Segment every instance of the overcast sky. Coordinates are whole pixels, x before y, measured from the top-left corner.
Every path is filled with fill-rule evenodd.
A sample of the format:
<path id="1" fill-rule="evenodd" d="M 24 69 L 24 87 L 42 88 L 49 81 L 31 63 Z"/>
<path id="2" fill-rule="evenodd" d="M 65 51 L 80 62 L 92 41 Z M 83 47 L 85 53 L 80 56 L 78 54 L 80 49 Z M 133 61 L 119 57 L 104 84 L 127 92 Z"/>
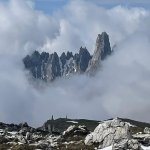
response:
<path id="1" fill-rule="evenodd" d="M 128 1 L 96 0 L 34 0 L 0 0 L 0 121 L 16 123 L 26 121 L 35 126 L 39 126 L 46 120 L 50 118 L 52 114 L 56 117 L 64 117 L 67 115 L 71 118 L 84 118 L 101 120 L 117 116 L 150 122 L 148 115 L 150 112 L 150 63 L 150 29 L 150 21 L 149 0 L 133 0 Z M 22 58 L 27 54 L 31 54 L 34 50 L 45 51 L 51 53 L 55 51 L 60 54 L 64 51 L 68 51 L 77 52 L 81 46 L 86 47 L 92 54 L 94 49 L 97 35 L 105 30 L 109 34 L 111 46 L 116 44 L 117 46 L 113 55 L 103 62 L 100 70 L 95 77 L 91 78 L 83 75 L 73 77 L 67 80 L 61 79 L 47 85 L 41 85 L 42 88 L 36 88 L 28 81 L 28 74 L 24 69 Z"/>

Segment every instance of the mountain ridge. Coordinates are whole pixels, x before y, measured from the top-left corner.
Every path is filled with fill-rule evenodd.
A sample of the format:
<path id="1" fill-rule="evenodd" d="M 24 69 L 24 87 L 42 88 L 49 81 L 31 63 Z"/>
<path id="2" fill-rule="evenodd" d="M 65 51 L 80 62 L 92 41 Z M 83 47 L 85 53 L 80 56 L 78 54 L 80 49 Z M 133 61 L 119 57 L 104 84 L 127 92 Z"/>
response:
<path id="1" fill-rule="evenodd" d="M 74 54 L 73 53 L 68 51 L 67 53 L 63 52 L 60 56 L 55 52 L 51 54 L 50 54 L 46 52 L 39 53 L 38 51 L 34 51 L 31 55 L 27 55 L 23 60 L 24 65 L 27 70 L 31 73 L 32 77 L 36 79 L 40 79 L 46 81 L 52 81 L 57 78 L 60 77 L 64 77 L 69 76 L 75 74 L 84 74 L 82 73 L 91 74 L 95 74 L 95 71 L 100 67 L 101 61 L 105 60 L 106 57 L 111 54 L 112 51 L 111 48 L 109 40 L 109 35 L 105 32 L 100 33 L 102 34 L 98 34 L 98 36 L 96 40 L 95 49 L 93 55 L 90 54 L 86 47 L 85 48 L 81 47 L 80 48 L 79 52 Z"/>

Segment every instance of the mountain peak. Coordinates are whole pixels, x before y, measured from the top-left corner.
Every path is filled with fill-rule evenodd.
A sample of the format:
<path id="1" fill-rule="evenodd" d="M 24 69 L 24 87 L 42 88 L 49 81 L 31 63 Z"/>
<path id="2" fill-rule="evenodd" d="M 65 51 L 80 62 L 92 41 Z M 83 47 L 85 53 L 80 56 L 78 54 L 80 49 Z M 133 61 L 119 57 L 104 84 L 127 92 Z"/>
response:
<path id="1" fill-rule="evenodd" d="M 92 58 L 89 64 L 87 71 L 90 74 L 94 74 L 96 70 L 100 67 L 101 61 L 105 59 L 107 56 L 111 54 L 111 49 L 109 40 L 109 36 L 106 32 L 102 32 L 102 34 L 98 34 L 96 41 L 94 53 Z"/>
<path id="2" fill-rule="evenodd" d="M 57 53 L 55 52 L 51 54 L 44 52 L 41 53 L 41 54 L 37 51 L 33 52 L 32 56 L 27 55 L 23 60 L 26 69 L 28 69 L 34 78 L 43 79 L 41 80 L 47 81 L 51 81 L 58 77 L 63 77 L 74 74 L 79 74 L 84 73 L 95 74 L 95 71 L 100 67 L 101 61 L 105 59 L 107 56 L 111 54 L 111 49 L 109 39 L 109 35 L 105 32 L 100 33 L 102 34 L 98 34 L 98 36 L 96 40 L 95 49 L 92 57 L 87 49 L 87 48 L 80 47 L 79 52 L 80 53 L 72 54 L 74 53 L 68 51 L 67 53 L 63 52 L 60 57 L 59 57 Z"/>

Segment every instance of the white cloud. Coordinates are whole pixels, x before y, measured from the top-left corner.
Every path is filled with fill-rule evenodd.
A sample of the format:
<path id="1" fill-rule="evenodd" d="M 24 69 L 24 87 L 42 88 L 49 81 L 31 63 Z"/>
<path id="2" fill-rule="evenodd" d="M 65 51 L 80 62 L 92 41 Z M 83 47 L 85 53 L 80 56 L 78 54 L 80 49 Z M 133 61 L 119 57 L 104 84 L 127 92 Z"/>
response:
<path id="1" fill-rule="evenodd" d="M 150 85 L 149 81 L 150 75 L 149 59 L 150 53 L 149 49 L 150 45 L 150 34 L 149 30 L 150 22 L 150 16 L 149 11 L 141 8 L 126 8 L 119 6 L 110 9 L 101 7 L 92 2 L 80 1 L 71 1 L 61 10 L 50 16 L 38 11 L 34 10 L 34 5 L 26 1 L 20 0 L 11 0 L 6 3 L 0 2 L 0 88 L 1 102 L 0 109 L 1 121 L 12 122 L 28 121 L 35 125 L 39 125 L 53 114 L 58 117 L 68 115 L 69 117 L 80 118 L 102 119 L 114 116 L 121 116 L 150 121 L 147 117 L 149 113 L 149 99 L 150 95 L 149 93 Z M 104 30 L 110 34 L 111 45 L 117 44 L 117 49 L 110 58 L 103 62 L 100 72 L 93 78 L 89 78 L 85 76 L 77 76 L 67 80 L 59 80 L 40 90 L 35 89 L 29 83 L 27 79 L 26 74 L 23 69 L 23 65 L 21 61 L 22 57 L 27 53 L 29 53 L 35 49 L 43 49 L 49 52 L 57 51 L 59 54 L 63 51 L 78 51 L 80 46 L 87 46 L 91 53 L 93 52 L 96 36 Z"/>
<path id="2" fill-rule="evenodd" d="M 1 30 L 0 33 L 0 37 L 2 37 L 0 41 L 0 49 L 2 49 L 0 53 L 11 53 L 17 54 L 21 49 L 24 54 L 24 50 L 35 49 L 46 41 L 47 37 L 51 38 L 51 39 L 56 37 L 56 36 L 59 32 L 59 28 L 58 23 L 55 22 L 54 18 L 47 16 L 41 12 L 38 12 L 34 10 L 28 2 L 29 1 L 17 0 L 11 0 L 6 3 L 0 3 L 0 26 Z"/>
<path id="3" fill-rule="evenodd" d="M 47 51 L 50 49 L 56 50 L 61 52 L 65 50 L 69 50 L 78 51 L 78 49 L 81 45 L 83 46 L 87 46 L 87 47 L 92 53 L 94 42 L 95 44 L 95 37 L 96 37 L 98 33 L 100 33 L 104 31 L 108 32 L 110 35 L 111 40 L 111 44 L 113 45 L 119 42 L 125 38 L 138 30 L 139 30 L 142 20 L 146 18 L 148 12 L 145 10 L 141 8 L 134 8 L 130 9 L 119 6 L 117 6 L 111 9 L 106 9 L 92 3 L 83 1 L 77 1 L 72 1 L 66 6 L 65 7 L 63 13 L 62 11 L 56 14 L 60 23 L 60 36 L 57 37 L 52 43 L 48 41 L 46 45 L 44 47 Z"/>

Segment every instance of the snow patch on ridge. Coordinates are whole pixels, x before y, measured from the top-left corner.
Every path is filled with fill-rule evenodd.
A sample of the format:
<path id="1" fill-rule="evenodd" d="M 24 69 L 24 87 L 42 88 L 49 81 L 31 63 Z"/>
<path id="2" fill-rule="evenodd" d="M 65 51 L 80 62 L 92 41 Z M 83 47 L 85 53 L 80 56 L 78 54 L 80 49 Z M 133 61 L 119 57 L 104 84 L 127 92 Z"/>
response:
<path id="1" fill-rule="evenodd" d="M 79 123 L 76 121 L 67 121 L 65 122 L 77 124 Z"/>

